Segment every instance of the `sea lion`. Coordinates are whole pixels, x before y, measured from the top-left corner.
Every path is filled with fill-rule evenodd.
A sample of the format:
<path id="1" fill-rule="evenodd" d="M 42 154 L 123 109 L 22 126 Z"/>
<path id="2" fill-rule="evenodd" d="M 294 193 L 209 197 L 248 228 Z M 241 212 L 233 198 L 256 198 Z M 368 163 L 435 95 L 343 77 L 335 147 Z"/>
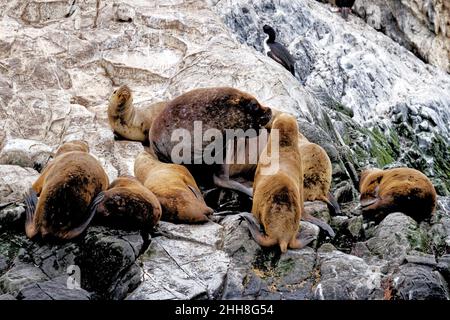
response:
<path id="1" fill-rule="evenodd" d="M 159 159 L 165 162 L 181 163 L 188 166 L 194 175 L 200 164 L 201 175 L 206 175 L 205 170 L 211 169 L 215 186 L 237 190 L 251 196 L 252 190 L 235 181 L 229 180 L 229 166 L 226 162 L 226 147 L 231 138 L 226 136 L 227 130 L 233 130 L 240 129 L 244 131 L 255 128 L 255 134 L 271 120 L 271 109 L 263 106 L 251 95 L 236 89 L 228 87 L 216 87 L 191 90 L 170 101 L 161 113 L 157 116 L 151 129 L 150 138 L 150 143 Z M 205 161 L 205 151 L 209 149 L 215 150 L 214 159 L 221 159 L 212 163 Z M 205 132 L 218 133 L 220 141 L 203 139 Z M 183 159 L 173 159 L 172 151 L 178 150 L 181 144 L 183 153 L 175 153 Z M 182 132 L 186 137 L 181 142 L 177 139 Z M 173 134 L 178 135 L 174 140 Z M 211 148 L 211 144 L 216 147 Z"/>
<path id="2" fill-rule="evenodd" d="M 249 229 L 254 239 L 262 246 L 272 246 L 278 244 L 282 253 L 286 252 L 288 247 L 294 249 L 301 249 L 314 239 L 312 235 L 297 233 L 304 209 L 303 204 L 303 175 L 300 151 L 298 145 L 299 134 L 297 121 L 294 117 L 287 114 L 282 114 L 275 119 L 272 129 L 278 130 L 279 137 L 278 152 L 272 152 L 274 148 L 271 137 L 262 155 L 268 155 L 268 161 L 259 161 L 255 176 L 252 215 L 242 215 L 248 223 Z M 279 169 L 269 174 L 271 168 L 276 162 Z M 259 225 L 263 226 L 264 234 L 260 232 Z M 274 135 L 273 130 L 270 135 Z"/>
<path id="3" fill-rule="evenodd" d="M 116 140 L 126 140 L 141 141 L 143 144 L 148 145 L 148 134 L 154 120 L 159 113 L 163 110 L 166 105 L 166 102 L 157 102 L 145 107 L 137 108 L 133 105 L 133 97 L 132 92 L 128 86 L 124 85 L 113 92 L 109 99 L 108 112 L 108 117 L 109 123 L 114 133 Z"/>
<path id="4" fill-rule="evenodd" d="M 157 160 L 156 156 L 144 151 L 137 156 L 135 161 L 134 170 L 135 176 L 144 186 L 155 194 L 161 204 L 162 210 L 161 220 L 182 223 L 196 223 L 208 221 L 208 216 L 212 214 L 214 210 L 207 206 L 199 189 L 194 179 L 187 168 L 181 165 L 164 163 Z"/>
<path id="5" fill-rule="evenodd" d="M 339 205 L 330 191 L 332 176 L 332 166 L 331 161 L 326 152 L 322 147 L 316 144 L 309 142 L 307 138 L 299 131 L 298 144 L 302 157 L 304 201 L 324 201 L 332 214 L 340 214 L 340 209 Z M 259 137 L 248 139 L 244 148 L 235 148 L 236 152 L 234 156 L 236 159 L 245 158 L 246 160 L 244 164 L 237 164 L 236 162 L 230 165 L 230 177 L 234 177 L 241 176 L 247 178 L 251 177 L 252 181 L 257 166 L 249 160 L 255 157 L 254 153 L 257 153 L 256 158 L 259 158 L 267 140 L 260 139 L 256 141 Z M 272 109 L 272 119 L 276 119 L 282 112 Z M 274 120 L 271 120 L 266 126 L 267 129 L 271 129 Z M 256 142 L 258 144 L 256 149 Z"/>
<path id="6" fill-rule="evenodd" d="M 379 222 L 388 214 L 394 212 L 401 212 L 414 218 L 415 220 L 420 221 L 430 217 L 436 206 L 436 192 L 432 183 L 424 174 L 417 170 L 404 167 L 384 170 L 378 169 L 369 169 L 362 172 L 359 186 L 360 190 L 360 206 L 365 219 Z"/>
<path id="7" fill-rule="evenodd" d="M 302 164 L 304 176 L 303 185 L 304 197 L 304 201 L 314 201 L 318 200 L 326 203 L 331 213 L 335 215 L 340 213 L 340 209 L 339 205 L 332 194 L 330 192 L 332 177 L 332 166 L 331 161 L 326 152 L 321 146 L 310 142 L 308 140 L 303 134 L 299 133 L 299 147 L 302 158 Z"/>
<path id="8" fill-rule="evenodd" d="M 89 148 L 86 142 L 80 141 L 71 141 L 61 146 L 57 152 L 55 157 L 46 167 L 25 197 L 26 207 L 26 234 L 30 239 L 39 234 L 44 238 L 53 238 L 63 240 L 71 239 L 81 234 L 87 227 L 94 215 L 97 205 L 103 198 L 103 192 L 108 186 L 108 177 L 100 164 L 89 152 Z"/>
<path id="9" fill-rule="evenodd" d="M 149 233 L 160 220 L 162 212 L 161 206 L 156 196 L 134 177 L 130 176 L 123 176 L 115 179 L 104 193 L 104 199 L 98 204 L 97 211 L 96 220 L 103 224 L 126 230 L 140 230 L 144 233 Z"/>

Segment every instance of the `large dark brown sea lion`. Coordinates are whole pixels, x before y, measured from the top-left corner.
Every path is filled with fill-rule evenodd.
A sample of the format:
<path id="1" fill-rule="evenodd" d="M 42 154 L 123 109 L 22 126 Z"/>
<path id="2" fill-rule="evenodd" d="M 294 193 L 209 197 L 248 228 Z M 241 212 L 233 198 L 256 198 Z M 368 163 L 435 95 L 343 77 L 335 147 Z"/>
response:
<path id="1" fill-rule="evenodd" d="M 387 214 L 394 212 L 401 212 L 419 221 L 430 217 L 436 206 L 436 192 L 432 183 L 422 172 L 409 168 L 395 168 L 386 170 L 376 169 L 369 169 L 362 172 L 360 182 L 360 205 L 365 219 L 373 220 L 377 222 L 381 221 Z"/>
<path id="2" fill-rule="evenodd" d="M 99 204 L 97 208 L 97 221 L 104 224 L 117 228 L 127 230 L 140 230 L 146 233 L 150 232 L 159 221 L 161 217 L 162 211 L 161 206 L 156 196 L 149 190 L 142 185 L 135 177 L 129 176 L 122 176 L 113 181 L 110 185 L 107 191 L 104 192 L 104 198 Z"/>
<path id="3" fill-rule="evenodd" d="M 212 214 L 214 210 L 207 206 L 199 189 L 194 179 L 187 168 L 181 165 L 175 164 L 162 163 L 153 155 L 144 151 L 139 154 L 135 161 L 134 172 L 136 177 L 142 184 L 156 195 L 162 207 L 162 220 L 181 223 L 195 223 L 208 221 L 208 216 Z"/>
<path id="4" fill-rule="evenodd" d="M 303 205 L 303 178 L 301 156 L 298 144 L 299 133 L 296 119 L 290 115 L 284 114 L 277 117 L 273 124 L 271 135 L 275 134 L 273 130 L 278 130 L 279 137 L 278 152 L 275 153 L 272 139 L 269 140 L 263 155 L 267 154 L 270 161 L 260 160 L 255 174 L 252 212 L 257 221 L 253 220 L 249 215 L 243 215 L 247 221 L 253 238 L 262 246 L 268 246 L 279 245 L 282 252 L 286 252 L 287 248 L 299 249 L 305 246 L 315 238 L 311 235 L 298 233 L 299 225 L 304 210 Z M 264 234 L 259 231 L 259 223 L 264 228 Z M 279 170 L 271 171 L 275 163 Z"/>
<path id="5" fill-rule="evenodd" d="M 227 139 L 226 130 L 240 129 L 244 131 L 251 129 L 260 130 L 271 120 L 271 109 L 261 105 L 253 96 L 233 88 L 225 87 L 197 89 L 187 92 L 168 102 L 168 104 L 156 118 L 150 132 L 150 143 L 159 159 L 165 162 L 180 163 L 189 165 L 189 169 L 195 172 L 194 166 L 201 165 L 201 174 L 205 175 L 205 165 L 212 169 L 215 184 L 220 187 L 232 189 L 243 192 L 251 196 L 252 190 L 235 181 L 229 180 L 229 164 L 224 163 Z M 205 160 L 206 150 L 214 150 L 214 160 L 210 163 Z M 212 137 L 203 139 L 205 132 L 218 134 L 221 142 L 215 141 Z M 173 152 L 180 158 L 174 159 Z M 211 147 L 211 141 L 217 147 Z"/>
<path id="6" fill-rule="evenodd" d="M 43 237 L 65 240 L 74 238 L 84 231 L 94 216 L 97 205 L 104 198 L 102 193 L 108 186 L 108 177 L 99 162 L 90 154 L 88 145 L 82 141 L 72 141 L 65 144 L 59 148 L 54 159 L 45 168 L 26 196 L 26 233 L 28 237 L 32 238 L 39 234 Z"/>
<path id="7" fill-rule="evenodd" d="M 128 86 L 124 85 L 113 92 L 109 99 L 108 112 L 108 120 L 117 140 L 123 139 L 137 141 L 141 141 L 143 144 L 148 145 L 148 134 L 153 122 L 156 117 L 166 105 L 166 102 L 157 102 L 145 107 L 138 108 L 133 105 L 133 97 L 132 92 Z"/>

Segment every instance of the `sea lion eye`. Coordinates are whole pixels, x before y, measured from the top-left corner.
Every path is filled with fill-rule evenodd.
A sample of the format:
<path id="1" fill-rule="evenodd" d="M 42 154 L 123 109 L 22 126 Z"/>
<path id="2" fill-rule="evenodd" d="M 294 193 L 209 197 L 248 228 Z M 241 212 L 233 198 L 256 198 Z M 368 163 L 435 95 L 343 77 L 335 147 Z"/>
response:
<path id="1" fill-rule="evenodd" d="M 257 111 L 259 108 L 258 102 L 255 100 L 251 100 L 248 105 L 249 110 L 253 112 Z"/>

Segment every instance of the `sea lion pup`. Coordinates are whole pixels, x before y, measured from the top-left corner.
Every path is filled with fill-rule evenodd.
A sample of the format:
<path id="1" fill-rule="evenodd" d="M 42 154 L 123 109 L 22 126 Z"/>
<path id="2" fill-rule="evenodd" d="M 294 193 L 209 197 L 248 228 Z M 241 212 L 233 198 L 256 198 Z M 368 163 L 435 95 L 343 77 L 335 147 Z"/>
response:
<path id="1" fill-rule="evenodd" d="M 394 212 L 401 212 L 419 221 L 430 217 L 436 206 L 436 192 L 432 183 L 423 173 L 414 169 L 404 167 L 384 170 L 378 169 L 369 169 L 362 172 L 359 186 L 360 190 L 360 206 L 365 219 L 372 220 L 379 222 L 388 214 Z"/>
<path id="2" fill-rule="evenodd" d="M 318 200 L 326 203 L 331 213 L 335 215 L 340 213 L 340 209 L 339 205 L 332 194 L 330 192 L 332 177 L 332 166 L 331 161 L 326 152 L 322 147 L 316 144 L 309 142 L 307 138 L 303 136 L 303 134 L 299 133 L 299 146 L 302 157 L 302 161 L 304 184 L 304 201 L 314 201 Z"/>
<path id="3" fill-rule="evenodd" d="M 304 210 L 303 205 L 303 179 L 301 155 L 298 143 L 299 134 L 297 121 L 294 117 L 287 114 L 282 114 L 275 119 L 270 137 L 262 156 L 269 155 L 267 161 L 260 159 L 255 175 L 252 213 L 257 222 L 248 215 L 242 215 L 247 220 L 252 237 L 262 246 L 272 246 L 278 244 L 283 254 L 288 248 L 301 249 L 315 238 L 311 235 L 297 233 Z M 272 144 L 278 142 L 272 140 L 273 130 L 279 130 L 278 153 Z M 263 226 L 265 234 L 260 233 L 259 224 Z M 275 168 L 278 163 L 278 169 Z"/>
<path id="4" fill-rule="evenodd" d="M 181 95 L 169 102 L 155 120 L 150 132 L 150 143 L 157 156 L 161 161 L 186 164 L 193 172 L 200 167 L 204 176 L 206 170 L 211 169 L 215 185 L 219 187 L 233 189 L 252 196 L 252 189 L 229 179 L 229 166 L 226 162 L 226 152 L 227 140 L 226 130 L 240 130 L 256 129 L 255 133 L 271 120 L 271 109 L 263 106 L 251 95 L 236 89 L 228 87 L 217 87 L 215 88 L 205 88 L 192 90 Z M 202 139 L 206 132 L 219 134 L 218 140 L 210 138 L 213 142 Z M 214 150 L 212 162 L 206 161 L 207 150 Z M 179 159 L 173 159 L 172 150 Z M 180 145 L 182 154 L 180 154 Z"/>
<path id="5" fill-rule="evenodd" d="M 208 216 L 212 214 L 214 210 L 207 206 L 199 189 L 194 179 L 187 168 L 181 165 L 163 163 L 156 159 L 156 156 L 144 151 L 136 157 L 134 168 L 134 172 L 137 179 L 148 189 L 155 194 L 161 204 L 162 212 L 161 220 L 182 223 L 196 223 L 208 221 Z"/>
<path id="6" fill-rule="evenodd" d="M 108 186 L 108 177 L 99 162 L 90 154 L 88 144 L 82 141 L 71 141 L 61 146 L 57 152 L 55 157 L 46 167 L 25 197 L 26 207 L 26 234 L 30 239 L 39 234 L 44 238 L 49 237 L 64 240 L 71 239 L 81 234 L 86 228 L 94 216 L 98 204 L 103 198 L 103 192 Z"/>
<path id="7" fill-rule="evenodd" d="M 108 112 L 108 117 L 109 123 L 114 133 L 116 140 L 126 140 L 141 141 L 143 144 L 148 145 L 148 134 L 154 120 L 161 110 L 166 106 L 166 102 L 158 102 L 142 108 L 136 108 L 133 104 L 133 97 L 132 92 L 128 86 L 124 85 L 113 92 L 109 99 Z"/>
<path id="8" fill-rule="evenodd" d="M 162 212 L 161 206 L 156 196 L 149 190 L 142 185 L 135 177 L 129 176 L 122 176 L 114 180 L 110 185 L 107 191 L 104 192 L 104 199 L 98 204 L 96 219 L 100 223 L 127 230 L 140 230 L 148 234 L 160 220 Z"/>

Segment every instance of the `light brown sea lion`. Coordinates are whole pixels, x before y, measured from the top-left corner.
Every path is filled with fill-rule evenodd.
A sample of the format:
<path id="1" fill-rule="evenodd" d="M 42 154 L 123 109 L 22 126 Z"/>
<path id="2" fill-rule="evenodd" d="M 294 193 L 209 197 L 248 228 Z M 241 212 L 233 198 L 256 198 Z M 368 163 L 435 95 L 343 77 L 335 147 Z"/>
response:
<path id="1" fill-rule="evenodd" d="M 340 214 L 340 208 L 334 197 L 330 192 L 332 177 L 332 166 L 331 161 L 326 152 L 322 147 L 316 144 L 309 142 L 307 138 L 303 136 L 303 134 L 299 133 L 299 147 L 302 157 L 302 164 L 304 176 L 303 184 L 304 188 L 304 201 L 314 201 L 318 200 L 326 203 L 329 209 L 332 214 Z"/>
<path id="2" fill-rule="evenodd" d="M 299 138 L 298 143 L 302 157 L 303 177 L 303 183 L 304 201 L 324 201 L 327 205 L 332 214 L 340 214 L 340 208 L 334 197 L 330 192 L 332 177 L 332 164 L 325 150 L 319 145 L 309 142 L 307 138 L 299 132 Z M 254 148 L 256 141 L 259 137 L 249 139 L 244 148 L 235 148 L 236 152 L 234 157 L 239 159 L 244 157 L 246 160 L 244 164 L 239 164 L 235 163 L 230 165 L 230 177 L 242 176 L 253 180 L 253 176 L 257 166 L 249 160 L 257 152 L 256 158 L 259 158 L 267 140 L 258 140 L 259 146 Z M 285 113 L 272 109 L 273 114 L 272 119 L 276 119 L 280 115 Z M 265 127 L 271 129 L 274 120 L 271 120 Z"/>
<path id="3" fill-rule="evenodd" d="M 379 222 L 388 214 L 394 212 L 401 212 L 419 221 L 430 217 L 436 206 L 436 192 L 432 183 L 424 174 L 417 170 L 404 167 L 384 170 L 378 169 L 369 169 L 362 172 L 359 186 L 360 190 L 360 205 L 365 219 L 372 220 Z"/>
<path id="4" fill-rule="evenodd" d="M 137 141 L 141 141 L 143 144 L 148 145 L 148 134 L 153 122 L 156 117 L 163 109 L 166 105 L 166 102 L 157 102 L 145 107 L 138 108 L 133 105 L 133 97 L 132 92 L 128 86 L 124 85 L 113 92 L 109 99 L 108 112 L 108 119 L 111 127 L 115 135 L 115 140 L 124 140 L 122 139 Z"/>
<path id="5" fill-rule="evenodd" d="M 26 233 L 28 237 L 32 238 L 39 234 L 43 237 L 65 240 L 74 238 L 84 231 L 94 216 L 97 205 L 103 198 L 103 192 L 108 186 L 108 177 L 99 162 L 90 154 L 88 145 L 82 141 L 72 141 L 60 147 L 54 158 L 43 171 L 26 196 L 25 201 L 27 205 L 26 210 Z"/>
<path id="6" fill-rule="evenodd" d="M 128 230 L 140 230 L 148 234 L 160 220 L 162 212 L 161 206 L 156 196 L 134 177 L 130 176 L 124 176 L 116 178 L 104 193 L 104 198 L 99 204 L 97 208 L 97 213 L 96 220 L 101 223 L 117 228 Z"/>
<path id="7" fill-rule="evenodd" d="M 271 109 L 263 106 L 251 95 L 236 89 L 227 87 L 197 89 L 187 92 L 168 102 L 166 108 L 157 116 L 151 129 L 150 138 L 150 143 L 159 159 L 165 162 L 181 163 L 189 166 L 190 170 L 196 174 L 196 169 L 201 168 L 200 176 L 206 174 L 205 166 L 211 169 L 216 186 L 232 189 L 245 193 L 251 196 L 252 190 L 235 181 L 229 180 L 229 164 L 225 163 L 226 154 L 225 150 L 227 141 L 226 130 L 233 130 L 240 129 L 244 131 L 251 129 L 260 130 L 271 120 Z M 215 154 L 222 160 L 207 164 L 204 157 L 207 147 L 214 149 L 210 146 L 212 142 L 202 138 L 208 129 L 214 129 L 220 136 L 221 142 L 213 141 L 213 145 L 219 146 Z M 187 146 L 182 151 L 182 159 L 173 159 L 172 153 L 179 145 Z M 180 142 L 179 136 L 173 140 L 173 134 L 184 130 L 190 139 L 184 139 Z M 196 132 L 196 123 L 200 137 L 194 136 Z M 195 144 L 197 139 L 199 143 Z"/>
<path id="8" fill-rule="evenodd" d="M 194 179 L 187 168 L 181 165 L 175 164 L 162 163 L 153 155 L 144 151 L 139 154 L 135 160 L 134 171 L 136 177 L 142 184 L 156 195 L 162 207 L 162 216 L 160 220 L 183 223 L 195 223 L 208 221 L 208 216 L 212 214 L 214 210 L 207 206 L 199 189 Z"/>
<path id="9" fill-rule="evenodd" d="M 314 239 L 312 235 L 297 233 L 304 209 L 303 204 L 303 177 L 300 151 L 298 145 L 298 125 L 295 118 L 284 113 L 275 119 L 270 136 L 274 134 L 273 130 L 278 130 L 279 137 L 278 152 L 274 151 L 274 147 L 270 138 L 263 153 L 268 155 L 270 161 L 259 161 L 255 175 L 252 213 L 257 222 L 249 215 L 242 215 L 247 220 L 252 237 L 262 246 L 268 246 L 279 245 L 282 253 L 286 252 L 288 247 L 294 249 L 301 249 Z M 278 162 L 278 169 L 271 173 L 269 168 Z M 258 225 L 262 225 L 265 234 L 260 232 Z"/>

